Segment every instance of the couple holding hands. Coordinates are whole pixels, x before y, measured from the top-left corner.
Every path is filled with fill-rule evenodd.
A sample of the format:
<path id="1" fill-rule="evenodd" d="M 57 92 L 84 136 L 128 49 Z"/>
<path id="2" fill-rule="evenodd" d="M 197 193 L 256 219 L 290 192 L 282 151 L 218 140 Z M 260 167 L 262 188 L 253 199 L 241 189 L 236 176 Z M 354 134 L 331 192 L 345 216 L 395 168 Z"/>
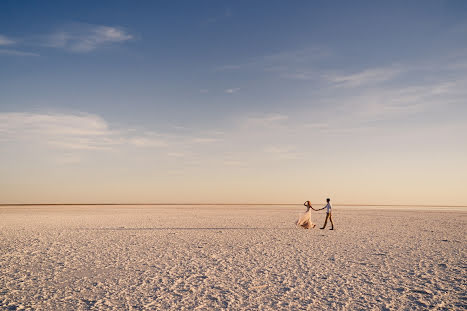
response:
<path id="1" fill-rule="evenodd" d="M 328 219 L 330 220 L 331 226 L 330 230 L 334 230 L 334 225 L 333 223 L 331 209 L 332 211 L 332 206 L 330 202 L 330 198 L 326 198 L 327 204 L 323 207 L 319 209 L 314 209 L 311 204 L 310 201 L 306 201 L 304 204 L 307 208 L 305 214 L 300 217 L 296 224 L 306 229 L 314 228 L 316 225 L 311 222 L 311 210 L 317 211 L 321 210 L 326 209 L 326 217 L 324 225 L 319 229 L 323 229 L 326 227 Z"/>

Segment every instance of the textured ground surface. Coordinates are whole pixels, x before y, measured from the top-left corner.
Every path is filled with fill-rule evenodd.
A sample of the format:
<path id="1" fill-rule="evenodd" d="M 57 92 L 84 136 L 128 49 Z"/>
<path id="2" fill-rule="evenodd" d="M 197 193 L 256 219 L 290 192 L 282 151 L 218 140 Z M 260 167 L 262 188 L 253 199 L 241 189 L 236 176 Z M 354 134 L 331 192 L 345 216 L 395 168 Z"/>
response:
<path id="1" fill-rule="evenodd" d="M 0 309 L 69 310 L 108 310 L 115 309 L 138 310 L 220 310 L 293 310 L 329 309 L 340 310 L 464 310 L 467 306 L 467 268 L 466 253 L 467 211 L 428 211 L 376 210 L 336 207 L 333 215 L 337 231 L 296 229 L 293 223 L 304 208 L 288 206 L 166 207 L 0 207 Z M 316 212 L 312 220 L 321 227 L 325 214 Z"/>

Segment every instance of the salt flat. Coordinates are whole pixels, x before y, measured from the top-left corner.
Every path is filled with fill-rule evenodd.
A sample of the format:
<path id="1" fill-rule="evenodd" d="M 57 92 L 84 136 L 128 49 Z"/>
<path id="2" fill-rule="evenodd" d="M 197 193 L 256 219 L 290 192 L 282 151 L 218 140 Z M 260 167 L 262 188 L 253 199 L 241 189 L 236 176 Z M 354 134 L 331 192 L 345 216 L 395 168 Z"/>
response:
<path id="1" fill-rule="evenodd" d="M 467 285 L 466 238 L 467 210 L 418 210 L 335 207 L 333 215 L 337 231 L 295 228 L 294 222 L 305 208 L 295 206 L 43 206 L 39 207 L 0 207 L 0 309 L 57 310 L 255 310 L 422 310 L 465 310 L 467 306 Z M 321 227 L 325 214 L 317 212 L 313 214 L 313 221 Z"/>

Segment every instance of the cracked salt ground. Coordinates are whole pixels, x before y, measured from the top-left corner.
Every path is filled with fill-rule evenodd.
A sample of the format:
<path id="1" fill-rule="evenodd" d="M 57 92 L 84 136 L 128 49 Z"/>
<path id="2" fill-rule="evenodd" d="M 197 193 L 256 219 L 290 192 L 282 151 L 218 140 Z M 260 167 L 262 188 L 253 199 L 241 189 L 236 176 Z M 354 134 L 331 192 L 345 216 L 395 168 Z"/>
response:
<path id="1" fill-rule="evenodd" d="M 346 310 L 417 310 L 421 309 L 466 310 L 466 212 L 402 211 L 337 208 L 334 215 L 337 231 L 304 230 L 293 225 L 301 209 L 292 206 L 274 207 L 259 206 L 217 207 L 82 207 L 0 208 L 0 310 L 207 310 L 293 310 L 325 309 Z M 313 220 L 320 224 L 324 215 L 315 212 Z"/>

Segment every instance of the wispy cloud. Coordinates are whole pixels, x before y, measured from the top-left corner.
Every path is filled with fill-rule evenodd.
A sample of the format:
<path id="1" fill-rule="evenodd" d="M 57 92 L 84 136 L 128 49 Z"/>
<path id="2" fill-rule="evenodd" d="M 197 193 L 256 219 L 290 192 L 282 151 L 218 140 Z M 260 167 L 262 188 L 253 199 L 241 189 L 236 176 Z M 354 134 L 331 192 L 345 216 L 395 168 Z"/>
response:
<path id="1" fill-rule="evenodd" d="M 289 78 L 299 77 L 296 75 L 303 72 L 310 73 L 309 70 L 304 72 L 304 68 L 307 69 L 313 63 L 331 55 L 331 52 L 327 49 L 323 47 L 307 47 L 293 50 L 286 50 L 253 57 L 241 62 L 227 64 L 215 67 L 214 70 L 219 72 L 246 69 L 271 73 L 272 74 L 278 74 L 282 77 Z"/>
<path id="2" fill-rule="evenodd" d="M 268 127 L 270 126 L 279 124 L 279 123 L 288 119 L 288 116 L 283 114 L 279 114 L 275 113 L 277 114 L 267 114 L 262 116 L 258 116 L 252 117 L 247 118 L 245 122 L 247 126 L 255 126 Z"/>
<path id="3" fill-rule="evenodd" d="M 6 36 L 0 34 L 0 46 L 8 45 L 12 45 L 16 43 L 13 39 L 9 38 Z"/>
<path id="4" fill-rule="evenodd" d="M 0 54 L 6 55 L 19 56 L 40 56 L 38 53 L 28 52 L 12 49 L 0 49 Z"/>
<path id="5" fill-rule="evenodd" d="M 389 67 L 377 68 L 372 68 L 368 69 L 358 72 L 350 74 L 328 74 L 326 78 L 337 85 L 342 86 L 349 87 L 353 87 L 360 86 L 366 84 L 373 84 L 387 81 L 392 79 L 402 72 L 402 68 L 398 66 L 393 66 Z"/>
<path id="6" fill-rule="evenodd" d="M 24 113 L 0 113 L 0 139 L 4 141 L 16 141 L 21 140 L 45 142 L 50 145 L 67 149 L 108 149 L 117 142 L 113 134 L 109 129 L 107 124 L 103 119 L 93 115 L 44 114 Z"/>
<path id="7" fill-rule="evenodd" d="M 22 56 L 39 56 L 39 54 L 31 52 L 23 51 L 17 49 L 11 48 L 0 48 L 0 55 Z M 5 46 L 9 46 L 9 47 L 17 45 L 17 41 L 10 38 L 4 35 L 0 35 L 0 47 Z"/>
<path id="8" fill-rule="evenodd" d="M 121 27 L 115 27 L 100 25 L 95 25 L 75 23 L 45 37 L 45 45 L 49 47 L 61 48 L 78 53 L 83 53 L 92 51 L 102 46 L 114 43 L 121 43 L 130 40 L 134 37 Z"/>
<path id="9" fill-rule="evenodd" d="M 0 35 L 0 47 L 10 47 L 0 49 L 0 54 L 16 56 L 40 56 L 35 52 L 25 51 L 18 49 L 18 47 L 37 48 L 42 48 L 47 47 L 52 48 L 63 49 L 75 53 L 86 53 L 108 45 L 120 43 L 133 39 L 133 35 L 129 34 L 123 27 L 117 27 L 101 25 L 95 25 L 80 23 L 71 23 L 52 33 L 44 35 L 34 35 L 28 38 L 12 39 L 4 35 Z M 14 50 L 11 46 L 15 46 Z"/>
<path id="10" fill-rule="evenodd" d="M 420 116 L 435 113 L 442 107 L 459 107 L 464 104 L 467 96 L 467 79 L 455 79 L 454 81 L 444 80 L 429 83 L 425 82 L 407 86 L 393 85 L 385 85 L 369 88 L 358 88 L 352 93 L 344 92 L 326 98 L 324 107 L 313 111 L 314 119 L 332 120 L 330 125 L 321 122 L 304 124 L 304 128 L 311 128 L 321 133 L 328 134 L 342 134 L 361 131 L 378 122 L 380 127 L 389 126 L 395 121 L 405 119 L 409 116 L 416 115 Z"/>
<path id="11" fill-rule="evenodd" d="M 138 147 L 164 147 L 168 145 L 166 139 L 160 135 L 145 132 L 141 133 L 122 129 L 111 129 L 108 123 L 99 116 L 87 114 L 72 114 L 0 113 L 0 141 L 8 141 L 12 142 L 25 141 L 36 143 L 44 143 L 55 148 L 67 150 L 111 150 L 118 146 L 126 145 L 130 145 Z"/>
<path id="12" fill-rule="evenodd" d="M 225 93 L 232 94 L 237 92 L 241 89 L 239 88 L 229 88 L 231 89 L 227 89 L 226 88 Z"/>
<path id="13" fill-rule="evenodd" d="M 218 131 L 202 132 L 191 131 L 182 134 L 177 131 L 155 132 L 144 129 L 134 129 L 112 126 L 100 116 L 89 114 L 37 113 L 27 113 L 11 112 L 9 113 L 0 113 L 0 142 L 7 142 L 15 144 L 34 144 L 46 146 L 51 150 L 59 150 L 67 152 L 72 156 L 74 151 L 101 151 L 122 150 L 122 148 L 158 149 L 162 148 L 171 150 L 166 155 L 170 157 L 181 157 L 200 145 L 216 143 L 223 141 L 223 133 Z"/>

